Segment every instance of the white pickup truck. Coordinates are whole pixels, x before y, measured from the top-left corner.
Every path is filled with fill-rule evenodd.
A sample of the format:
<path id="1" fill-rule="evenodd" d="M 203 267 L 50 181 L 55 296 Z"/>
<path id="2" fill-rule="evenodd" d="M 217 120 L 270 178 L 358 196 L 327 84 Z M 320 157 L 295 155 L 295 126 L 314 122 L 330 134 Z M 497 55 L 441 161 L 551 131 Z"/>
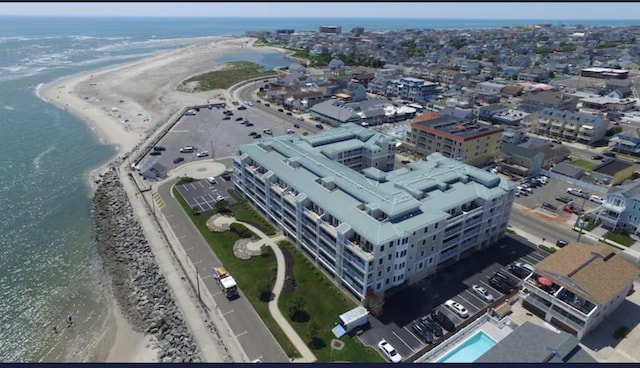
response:
<path id="1" fill-rule="evenodd" d="M 585 192 L 578 188 L 568 188 L 567 191 L 570 194 L 583 198 L 588 198 L 588 193 Z"/>

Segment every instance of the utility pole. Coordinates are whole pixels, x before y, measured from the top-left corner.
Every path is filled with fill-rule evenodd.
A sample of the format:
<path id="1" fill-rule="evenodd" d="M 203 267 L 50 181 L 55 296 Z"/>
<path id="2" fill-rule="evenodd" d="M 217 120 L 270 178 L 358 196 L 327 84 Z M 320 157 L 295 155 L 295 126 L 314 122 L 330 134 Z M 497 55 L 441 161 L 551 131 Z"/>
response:
<path id="1" fill-rule="evenodd" d="M 580 241 L 580 240 L 583 230 L 584 224 L 581 220 L 581 215 L 579 212 L 577 222 L 579 229 L 577 240 L 578 244 Z M 584 211 L 584 206 L 586 202 L 586 194 L 583 198 L 582 208 L 579 210 Z"/>

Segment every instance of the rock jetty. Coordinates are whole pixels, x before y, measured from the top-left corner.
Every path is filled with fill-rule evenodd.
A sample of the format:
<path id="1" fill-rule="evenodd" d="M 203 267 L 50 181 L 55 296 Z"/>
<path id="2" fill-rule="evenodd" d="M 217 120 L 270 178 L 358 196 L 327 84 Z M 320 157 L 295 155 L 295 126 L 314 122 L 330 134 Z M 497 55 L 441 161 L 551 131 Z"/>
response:
<path id="1" fill-rule="evenodd" d="M 121 308 L 134 330 L 155 336 L 159 349 L 158 362 L 200 362 L 199 352 L 192 336 L 175 302 L 170 289 L 160 271 L 142 228 L 134 216 L 133 211 L 115 170 L 113 168 L 102 175 L 93 200 L 94 231 L 99 252 L 102 257 L 104 265 L 112 281 L 114 295 Z"/>

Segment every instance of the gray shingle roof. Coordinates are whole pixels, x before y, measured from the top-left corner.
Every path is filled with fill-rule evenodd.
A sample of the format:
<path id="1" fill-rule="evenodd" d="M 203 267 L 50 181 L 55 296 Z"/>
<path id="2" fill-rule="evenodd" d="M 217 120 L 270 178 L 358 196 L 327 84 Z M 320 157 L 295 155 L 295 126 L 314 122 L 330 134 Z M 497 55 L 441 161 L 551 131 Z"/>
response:
<path id="1" fill-rule="evenodd" d="M 473 363 L 542 363 L 550 361 L 567 362 L 573 362 L 575 357 L 580 362 L 596 363 L 596 361 L 585 353 L 579 353 L 581 349 L 578 344 L 578 339 L 574 336 L 568 333 L 562 331 L 558 333 L 534 324 L 530 322 L 526 322 L 494 346 Z M 559 352 L 559 356 L 556 356 L 553 351 Z"/>

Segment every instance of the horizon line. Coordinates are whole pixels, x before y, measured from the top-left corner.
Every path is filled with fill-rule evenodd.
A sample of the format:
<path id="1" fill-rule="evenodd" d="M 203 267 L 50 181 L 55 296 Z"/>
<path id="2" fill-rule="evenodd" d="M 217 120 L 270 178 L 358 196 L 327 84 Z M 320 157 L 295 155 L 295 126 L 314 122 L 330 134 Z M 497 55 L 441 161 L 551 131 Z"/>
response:
<path id="1" fill-rule="evenodd" d="M 555 19 L 533 18 L 479 18 L 433 17 L 429 18 L 417 17 L 382 17 L 378 16 L 366 17 L 346 17 L 342 16 L 334 17 L 284 16 L 285 17 L 229 15 L 221 16 L 185 15 L 173 16 L 175 15 L 111 15 L 89 14 L 66 14 L 68 15 L 56 14 L 52 15 L 48 14 L 0 14 L 0 17 L 51 17 L 49 18 L 62 17 L 79 18 L 83 17 L 92 18 L 234 18 L 257 19 L 337 19 L 369 19 L 392 20 L 404 20 L 408 19 L 417 20 L 475 20 L 498 21 L 540 21 L 543 23 L 563 21 L 629 21 L 640 22 L 639 18 L 559 18 Z"/>

